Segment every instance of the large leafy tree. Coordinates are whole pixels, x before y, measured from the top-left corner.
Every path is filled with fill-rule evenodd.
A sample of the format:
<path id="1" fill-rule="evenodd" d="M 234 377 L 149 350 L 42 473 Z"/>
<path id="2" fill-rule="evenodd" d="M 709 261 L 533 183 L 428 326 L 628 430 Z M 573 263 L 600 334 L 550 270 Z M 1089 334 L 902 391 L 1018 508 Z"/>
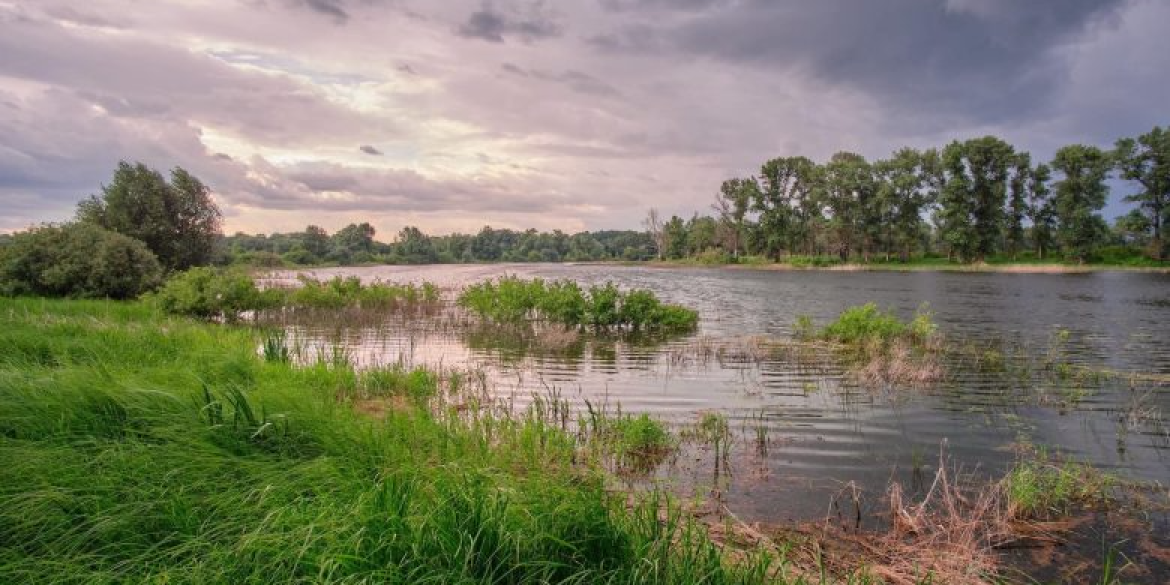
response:
<path id="1" fill-rule="evenodd" d="M 811 247 L 813 214 L 819 212 L 814 200 L 819 174 L 818 166 L 805 156 L 775 158 L 768 161 L 761 168 L 761 187 L 757 193 L 754 210 L 758 212 L 761 235 L 757 240 L 764 245 L 769 255 L 777 256 L 782 249 L 793 251 L 803 247 L 807 250 Z"/>
<path id="2" fill-rule="evenodd" d="M 940 217 L 942 221 L 943 237 L 962 261 L 982 260 L 996 251 L 1002 232 L 1009 171 L 1016 158 L 1013 146 L 991 135 L 962 142 L 951 142 L 942 153 L 942 170 L 945 175 L 945 185 L 942 190 Z"/>
<path id="3" fill-rule="evenodd" d="M 169 270 L 179 270 L 210 263 L 221 226 L 221 213 L 211 197 L 209 188 L 198 179 L 179 166 L 172 170 L 169 182 L 158 172 L 139 162 L 133 164 L 123 161 L 119 165 L 110 184 L 103 187 L 101 195 L 92 196 L 78 205 L 77 219 L 142 241 L 158 258 L 163 267 Z"/>
<path id="4" fill-rule="evenodd" d="M 835 247 L 835 251 L 842 260 L 848 260 L 850 254 L 856 245 L 860 244 L 864 247 L 865 232 L 863 222 L 868 215 L 867 209 L 876 193 L 876 185 L 872 167 L 861 155 L 848 152 L 840 152 L 835 154 L 823 168 L 820 193 L 821 199 L 828 214 L 828 223 Z"/>
<path id="5" fill-rule="evenodd" d="M 753 203 L 759 196 L 759 185 L 754 178 L 735 178 L 724 181 L 712 207 L 718 214 L 717 238 L 723 247 L 731 249 L 733 257 L 738 258 L 743 239 L 748 213 Z"/>
<path id="6" fill-rule="evenodd" d="M 1087 259 L 1092 249 L 1107 232 L 1105 221 L 1095 213 L 1104 207 L 1108 193 L 1107 178 L 1113 163 L 1111 156 L 1097 147 L 1081 145 L 1069 145 L 1058 150 L 1052 163 L 1053 168 L 1061 174 L 1063 178 L 1054 185 L 1054 209 L 1059 223 L 1058 238 L 1066 254 L 1082 263 Z"/>
<path id="7" fill-rule="evenodd" d="M 1147 214 L 1153 234 L 1150 246 L 1154 256 L 1161 260 L 1165 253 L 1165 243 L 1163 239 L 1163 231 L 1170 214 L 1170 128 L 1156 127 L 1148 133 L 1141 135 L 1137 139 L 1125 138 L 1116 142 L 1115 159 L 1122 178 L 1138 182 L 1142 189 L 1137 193 L 1126 197 L 1126 201 L 1138 203 L 1141 210 Z"/>
<path id="8" fill-rule="evenodd" d="M 897 248 L 900 259 L 904 262 L 908 261 L 911 252 L 922 231 L 924 213 L 932 201 L 932 193 L 928 189 L 928 177 L 925 167 L 923 154 L 911 148 L 899 149 L 889 160 L 877 161 L 874 165 L 878 179 L 878 198 L 888 209 L 885 221 L 889 234 L 887 245 Z"/>
<path id="9" fill-rule="evenodd" d="M 676 259 L 686 257 L 688 246 L 688 233 L 685 221 L 680 216 L 674 215 L 664 224 L 665 254 L 666 258 Z"/>
<path id="10" fill-rule="evenodd" d="M 1014 259 L 1025 246 L 1024 237 L 1024 221 L 1028 213 L 1028 188 L 1032 170 L 1029 153 L 1018 153 L 1013 167 L 1010 185 L 1010 193 L 1006 217 L 1006 233 L 1007 251 Z"/>
<path id="11" fill-rule="evenodd" d="M 397 245 L 399 256 L 406 262 L 410 264 L 426 264 L 438 262 L 438 255 L 430 238 L 416 227 L 406 226 L 399 232 Z"/>
<path id="12" fill-rule="evenodd" d="M 299 236 L 300 242 L 307 251 L 317 258 L 323 258 L 328 254 L 329 250 L 330 237 L 328 233 L 324 228 L 314 225 L 308 225 L 304 231 Z"/>
<path id="13" fill-rule="evenodd" d="M 1029 172 L 1028 187 L 1027 215 L 1032 225 L 1031 232 L 1033 244 L 1039 258 L 1043 258 L 1046 250 L 1050 250 L 1054 247 L 1055 211 L 1048 183 L 1051 179 L 1051 170 L 1049 166 L 1044 164 L 1039 164 Z"/>

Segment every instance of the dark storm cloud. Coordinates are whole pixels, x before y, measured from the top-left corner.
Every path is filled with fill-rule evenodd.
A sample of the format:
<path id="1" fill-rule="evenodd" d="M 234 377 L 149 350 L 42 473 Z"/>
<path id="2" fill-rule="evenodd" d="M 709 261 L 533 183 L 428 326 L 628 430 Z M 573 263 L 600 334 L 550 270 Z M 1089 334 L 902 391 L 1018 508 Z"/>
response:
<path id="1" fill-rule="evenodd" d="M 707 9 L 692 17 L 674 20 L 656 28 L 636 25 L 592 37 L 593 44 L 614 51 L 666 50 L 677 53 L 706 56 L 725 62 L 752 67 L 767 75 L 806 74 L 830 84 L 852 87 L 881 101 L 888 107 L 962 114 L 984 122 L 1024 117 L 1048 99 L 1063 79 L 1065 65 L 1053 54 L 1063 43 L 1115 14 L 1125 0 L 1087 0 L 1015 2 L 1004 0 L 892 0 L 881 2 L 830 0 L 815 2 L 748 0 L 736 4 L 691 2 L 694 9 Z"/>
<path id="2" fill-rule="evenodd" d="M 560 36 L 562 32 L 561 27 L 544 14 L 540 4 L 534 4 L 522 15 L 513 15 L 496 8 L 492 2 L 485 0 L 478 11 L 473 12 L 457 31 L 460 36 L 498 43 L 503 43 L 507 37 L 516 37 L 526 43 Z"/>
<path id="3" fill-rule="evenodd" d="M 371 145 L 363 145 L 359 147 L 360 151 L 369 155 L 378 156 L 383 156 L 383 154 L 380 150 L 375 147 Z"/>

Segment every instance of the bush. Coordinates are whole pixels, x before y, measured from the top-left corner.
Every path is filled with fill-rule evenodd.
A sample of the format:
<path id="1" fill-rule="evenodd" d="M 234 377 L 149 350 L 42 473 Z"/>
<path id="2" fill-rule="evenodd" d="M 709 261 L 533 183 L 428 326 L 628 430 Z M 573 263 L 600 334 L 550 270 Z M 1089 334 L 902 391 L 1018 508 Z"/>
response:
<path id="1" fill-rule="evenodd" d="M 242 312 L 267 308 L 278 304 L 278 292 L 259 291 L 251 277 L 240 271 L 202 267 L 188 270 L 172 277 L 153 298 L 161 309 L 169 313 L 205 318 L 222 317 L 228 320 L 235 320 Z"/>
<path id="2" fill-rule="evenodd" d="M 136 297 L 158 285 L 162 271 L 157 258 L 142 242 L 89 224 L 74 223 L 57 226 L 45 226 L 16 234 L 0 252 L 0 295 L 36 295 L 62 297 L 127 299 Z"/>

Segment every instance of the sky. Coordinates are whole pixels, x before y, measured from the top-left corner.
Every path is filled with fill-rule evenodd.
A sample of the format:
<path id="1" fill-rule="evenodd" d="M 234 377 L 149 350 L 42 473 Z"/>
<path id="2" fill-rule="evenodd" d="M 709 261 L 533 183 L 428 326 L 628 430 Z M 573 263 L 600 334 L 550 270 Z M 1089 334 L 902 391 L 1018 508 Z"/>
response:
<path id="1" fill-rule="evenodd" d="M 754 174 L 769 157 L 803 155 L 822 161 L 841 150 L 881 159 L 901 146 L 939 147 L 952 140 L 995 134 L 1044 161 L 1065 143 L 1111 146 L 1115 140 L 1170 123 L 1169 2 L 1162 0 L 257 0 L 0 0 L 0 232 L 71 218 L 77 201 L 99 191 L 120 160 L 141 161 L 162 171 L 181 165 L 208 184 L 223 212 L 225 232 L 272 233 L 369 221 L 386 241 L 407 224 L 435 234 L 494 227 L 581 230 L 637 228 L 650 207 L 667 214 L 707 213 L 723 179 Z M 1106 218 L 1122 214 L 1127 185 L 1115 182 Z"/>

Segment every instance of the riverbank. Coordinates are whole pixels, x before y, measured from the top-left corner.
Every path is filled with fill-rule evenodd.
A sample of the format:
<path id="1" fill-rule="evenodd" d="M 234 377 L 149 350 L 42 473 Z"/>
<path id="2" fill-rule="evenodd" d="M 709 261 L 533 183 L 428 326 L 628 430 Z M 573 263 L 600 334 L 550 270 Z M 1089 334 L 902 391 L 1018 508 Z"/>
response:
<path id="1" fill-rule="evenodd" d="M 670 449 L 675 439 L 653 418 L 590 410 L 588 418 L 577 422 L 554 395 L 520 411 L 497 409 L 483 380 L 463 372 L 389 366 L 358 369 L 341 353 L 297 365 L 273 331 L 239 325 L 220 325 L 163 315 L 148 302 L 0 300 L 0 492 L 0 580 L 6 583 L 166 581 L 176 583 L 301 582 L 552 582 L 695 583 L 970 582 L 995 561 L 983 533 L 946 550 L 931 539 L 959 537 L 958 532 L 933 532 L 941 525 L 923 500 L 896 506 L 914 526 L 896 537 L 852 534 L 856 549 L 840 558 L 792 528 L 749 526 L 718 505 L 711 517 L 664 492 L 631 488 L 612 473 Z M 690 433 L 717 453 L 733 437 L 724 416 L 705 416 Z M 1047 463 L 1023 485 L 1043 486 L 1075 476 Z M 965 506 L 957 490 L 938 502 Z M 982 555 L 976 564 L 967 556 L 972 546 Z"/>

